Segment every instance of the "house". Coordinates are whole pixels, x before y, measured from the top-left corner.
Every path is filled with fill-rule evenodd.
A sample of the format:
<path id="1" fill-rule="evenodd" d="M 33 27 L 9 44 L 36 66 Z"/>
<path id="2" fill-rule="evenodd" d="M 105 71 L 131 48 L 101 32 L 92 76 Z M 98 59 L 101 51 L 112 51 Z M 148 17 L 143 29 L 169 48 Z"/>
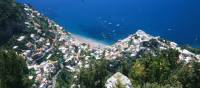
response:
<path id="1" fill-rule="evenodd" d="M 16 40 L 20 42 L 21 41 L 25 39 L 25 36 L 21 36 Z"/>

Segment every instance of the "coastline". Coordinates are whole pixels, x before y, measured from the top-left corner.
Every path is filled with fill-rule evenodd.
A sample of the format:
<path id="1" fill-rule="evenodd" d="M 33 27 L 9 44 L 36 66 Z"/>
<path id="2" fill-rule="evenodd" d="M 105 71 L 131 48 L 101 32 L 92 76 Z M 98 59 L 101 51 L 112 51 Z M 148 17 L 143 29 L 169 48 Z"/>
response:
<path id="1" fill-rule="evenodd" d="M 72 33 L 71 35 L 75 40 L 76 42 L 90 44 L 88 45 L 92 48 L 106 48 L 106 47 L 110 46 L 110 45 L 103 43 L 99 41 L 95 40 L 91 38 L 85 37 L 85 36 Z"/>

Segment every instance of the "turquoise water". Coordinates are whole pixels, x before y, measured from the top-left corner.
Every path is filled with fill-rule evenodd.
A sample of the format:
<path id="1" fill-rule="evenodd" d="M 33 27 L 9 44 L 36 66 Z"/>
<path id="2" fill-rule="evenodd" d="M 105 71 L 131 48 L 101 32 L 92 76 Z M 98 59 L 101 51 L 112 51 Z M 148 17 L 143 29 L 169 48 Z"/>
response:
<path id="1" fill-rule="evenodd" d="M 67 31 L 84 36 L 103 42 L 108 44 L 112 44 L 118 40 L 124 38 L 133 33 L 139 29 L 141 29 L 152 35 L 158 35 L 169 40 L 174 41 L 180 44 L 189 44 L 195 47 L 200 46 L 200 0 L 16 0 L 19 2 L 24 3 L 28 3 L 41 12 L 45 15 L 57 22 L 61 25 L 65 27 L 66 31 Z"/>

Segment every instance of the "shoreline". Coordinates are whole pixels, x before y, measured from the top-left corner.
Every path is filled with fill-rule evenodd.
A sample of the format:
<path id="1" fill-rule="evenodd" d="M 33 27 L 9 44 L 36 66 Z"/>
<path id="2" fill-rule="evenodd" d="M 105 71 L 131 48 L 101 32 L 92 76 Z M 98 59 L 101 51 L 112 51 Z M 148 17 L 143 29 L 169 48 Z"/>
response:
<path id="1" fill-rule="evenodd" d="M 75 40 L 76 41 L 80 43 L 84 43 L 89 44 L 90 47 L 93 48 L 105 48 L 111 45 L 107 44 L 101 42 L 88 37 L 85 37 L 85 36 L 72 33 L 71 34 L 71 35 Z"/>

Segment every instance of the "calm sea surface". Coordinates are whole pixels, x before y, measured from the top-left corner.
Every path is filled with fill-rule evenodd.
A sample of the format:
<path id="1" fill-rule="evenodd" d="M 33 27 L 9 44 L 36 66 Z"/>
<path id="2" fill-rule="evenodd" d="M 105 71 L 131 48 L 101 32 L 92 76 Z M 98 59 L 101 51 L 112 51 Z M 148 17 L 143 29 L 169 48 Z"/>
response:
<path id="1" fill-rule="evenodd" d="M 87 37 L 109 44 L 112 44 L 118 40 L 124 38 L 133 33 L 139 29 L 141 29 L 152 35 L 158 35 L 169 40 L 174 41 L 180 44 L 189 44 L 195 47 L 200 47 L 200 0 L 17 0 L 18 2 L 23 3 L 28 3 L 45 15 L 52 19 L 61 25 L 65 27 L 66 31 L 67 31 Z"/>

